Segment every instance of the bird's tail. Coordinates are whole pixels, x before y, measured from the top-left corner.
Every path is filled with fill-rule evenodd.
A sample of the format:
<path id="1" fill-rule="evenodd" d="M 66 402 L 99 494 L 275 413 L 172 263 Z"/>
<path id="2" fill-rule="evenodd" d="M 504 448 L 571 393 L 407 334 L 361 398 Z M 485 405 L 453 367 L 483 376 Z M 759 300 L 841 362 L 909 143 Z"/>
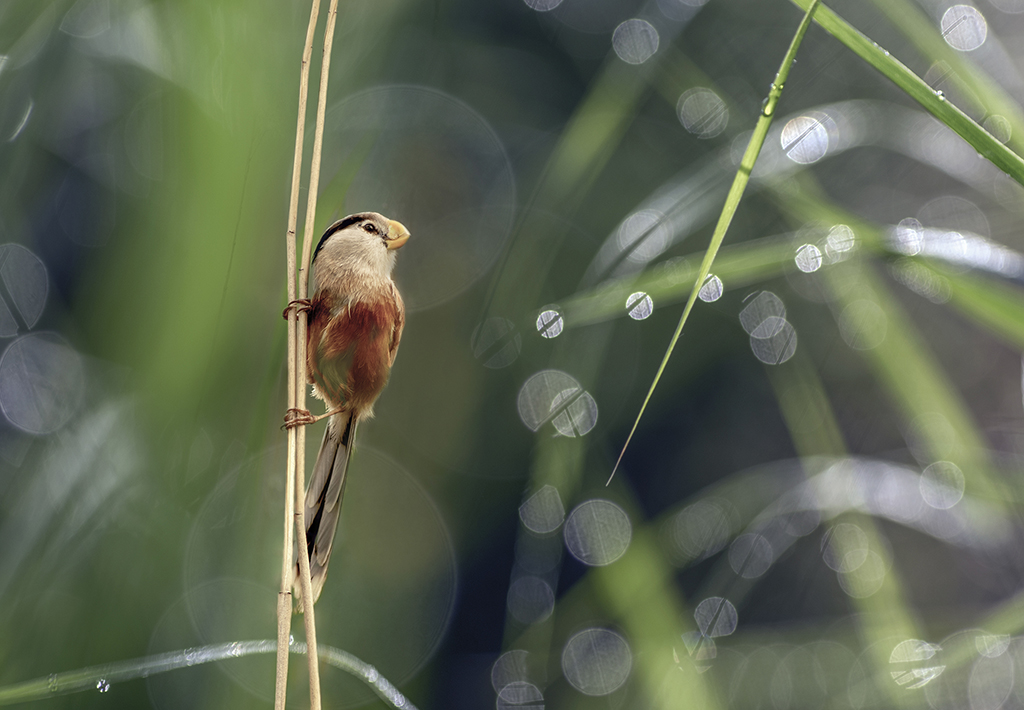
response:
<path id="1" fill-rule="evenodd" d="M 326 579 L 327 569 L 338 524 L 345 485 L 347 469 L 351 457 L 357 422 L 351 411 L 344 411 L 332 416 L 329 420 L 305 495 L 305 517 L 307 550 L 309 555 L 312 595 L 313 603 L 318 599 Z M 303 612 L 298 561 L 293 570 L 292 588 L 298 614 Z"/>

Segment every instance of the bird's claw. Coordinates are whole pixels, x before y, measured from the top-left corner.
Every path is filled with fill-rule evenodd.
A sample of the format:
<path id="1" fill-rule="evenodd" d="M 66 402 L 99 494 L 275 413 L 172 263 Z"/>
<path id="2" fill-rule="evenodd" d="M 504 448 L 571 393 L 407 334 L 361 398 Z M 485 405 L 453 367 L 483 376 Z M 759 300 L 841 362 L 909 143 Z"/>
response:
<path id="1" fill-rule="evenodd" d="M 314 423 L 318 421 L 319 417 L 315 417 L 307 410 L 296 408 L 289 408 L 284 415 L 284 424 L 282 428 L 289 429 Z"/>
<path id="2" fill-rule="evenodd" d="M 282 313 L 282 317 L 287 321 L 289 317 L 289 312 L 293 311 L 297 314 L 301 312 L 308 312 L 312 308 L 310 299 L 297 299 L 290 302 L 285 308 Z"/>
<path id="3" fill-rule="evenodd" d="M 340 407 L 329 411 L 321 415 L 314 416 L 307 410 L 295 408 L 289 408 L 284 415 L 285 423 L 282 428 L 289 429 L 300 426 L 306 426 L 345 411 L 345 407 Z"/>

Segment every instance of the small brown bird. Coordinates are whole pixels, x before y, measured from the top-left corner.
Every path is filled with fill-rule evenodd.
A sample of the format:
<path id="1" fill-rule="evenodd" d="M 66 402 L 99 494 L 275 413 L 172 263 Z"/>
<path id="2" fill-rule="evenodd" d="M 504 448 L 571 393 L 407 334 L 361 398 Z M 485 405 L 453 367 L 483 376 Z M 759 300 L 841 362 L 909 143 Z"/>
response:
<path id="1" fill-rule="evenodd" d="M 377 213 L 367 212 L 347 216 L 328 227 L 313 254 L 314 288 L 309 304 L 307 347 L 308 376 L 315 396 L 325 401 L 329 420 L 305 496 L 306 537 L 310 563 L 313 602 L 317 600 L 323 587 L 339 517 L 356 428 L 359 421 L 373 416 L 373 404 L 387 383 L 402 334 L 405 319 L 404 304 L 391 277 L 396 261 L 395 251 L 406 243 L 411 234 L 404 226 Z M 299 613 L 302 609 L 296 563 L 293 587 Z"/>

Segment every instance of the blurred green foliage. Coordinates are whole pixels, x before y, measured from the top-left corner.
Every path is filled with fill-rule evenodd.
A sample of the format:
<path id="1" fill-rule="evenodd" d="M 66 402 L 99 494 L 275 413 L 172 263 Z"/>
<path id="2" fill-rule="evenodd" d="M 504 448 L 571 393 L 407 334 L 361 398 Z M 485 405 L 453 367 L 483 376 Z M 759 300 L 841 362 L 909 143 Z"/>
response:
<path id="1" fill-rule="evenodd" d="M 395 274 L 410 311 L 399 358 L 374 420 L 361 427 L 332 574 L 317 608 L 320 640 L 372 664 L 419 708 L 960 708 L 991 710 L 1024 706 L 1020 528 L 1022 298 L 1021 48 L 1024 6 L 1017 0 L 978 4 L 830 1 L 803 43 L 745 197 L 631 448 L 610 487 L 604 485 L 695 280 L 716 216 L 802 10 L 781 0 L 501 0 L 491 3 L 356 0 L 342 4 L 335 43 L 317 230 L 339 215 L 371 208 L 403 222 L 413 231 Z M 284 232 L 305 4 L 136 0 L 6 0 L 0 21 L 0 687 L 67 671 L 216 644 L 273 638 L 283 484 Z M 273 656 L 252 654 L 43 699 L 45 706 L 260 707 L 272 703 Z M 327 707 L 385 706 L 364 683 L 331 667 L 323 671 Z M 289 698 L 304 703 L 303 663 L 292 662 Z"/>

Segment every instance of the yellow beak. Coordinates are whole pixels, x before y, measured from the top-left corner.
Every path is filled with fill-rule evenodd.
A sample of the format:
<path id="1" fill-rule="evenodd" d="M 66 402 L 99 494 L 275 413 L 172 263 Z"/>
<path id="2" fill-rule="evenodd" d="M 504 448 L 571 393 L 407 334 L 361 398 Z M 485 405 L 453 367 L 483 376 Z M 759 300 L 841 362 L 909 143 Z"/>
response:
<path id="1" fill-rule="evenodd" d="M 399 222 L 393 220 L 389 220 L 389 226 L 387 240 L 387 246 L 388 250 L 393 250 L 398 249 L 404 245 L 410 237 L 410 233 L 406 227 Z"/>

